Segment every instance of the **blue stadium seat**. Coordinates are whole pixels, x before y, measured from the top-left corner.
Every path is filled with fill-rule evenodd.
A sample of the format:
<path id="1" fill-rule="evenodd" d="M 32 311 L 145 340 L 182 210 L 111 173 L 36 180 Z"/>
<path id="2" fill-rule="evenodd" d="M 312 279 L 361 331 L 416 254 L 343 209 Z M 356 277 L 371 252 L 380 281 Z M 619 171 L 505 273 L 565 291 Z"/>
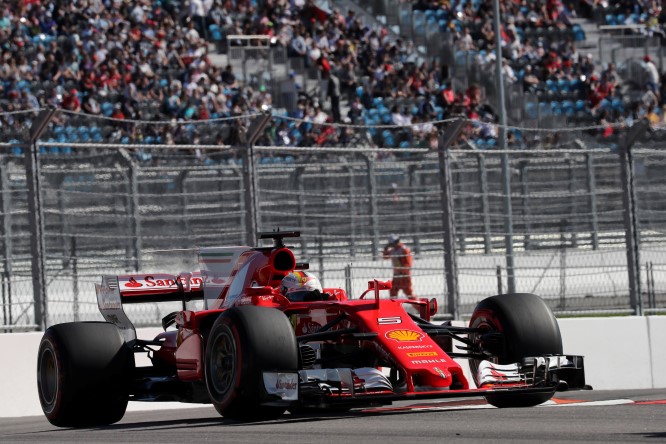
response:
<path id="1" fill-rule="evenodd" d="M 575 114 L 575 110 L 573 101 L 569 100 L 564 100 L 561 105 L 563 113 L 568 116 L 572 116 Z"/>
<path id="2" fill-rule="evenodd" d="M 581 100 L 577 100 L 575 103 L 575 111 L 577 112 L 581 112 L 585 110 L 586 109 L 586 105 L 585 101 Z"/>
<path id="3" fill-rule="evenodd" d="M 611 102 L 611 108 L 616 111 L 623 112 L 624 110 L 624 105 L 621 99 L 619 98 L 613 98 Z"/>
<path id="4" fill-rule="evenodd" d="M 577 24 L 574 24 L 572 28 L 573 33 L 575 42 L 578 42 L 586 40 L 586 34 L 584 30 L 581 25 Z"/>
<path id="5" fill-rule="evenodd" d="M 552 115 L 552 109 L 549 103 L 547 102 L 540 102 L 539 105 L 539 113 L 540 117 L 546 117 Z"/>
<path id="6" fill-rule="evenodd" d="M 546 86 L 549 91 L 556 92 L 558 91 L 558 87 L 556 82 L 551 79 L 547 79 L 546 82 Z"/>
<path id="7" fill-rule="evenodd" d="M 569 80 L 567 79 L 559 79 L 557 83 L 557 87 L 559 92 L 569 92 L 571 89 L 571 85 Z"/>
<path id="8" fill-rule="evenodd" d="M 110 117 L 113 113 L 114 105 L 109 102 L 103 102 L 101 106 L 101 110 L 103 115 L 106 117 Z"/>
<path id="9" fill-rule="evenodd" d="M 531 102 L 526 102 L 525 105 L 525 113 L 528 119 L 535 119 L 538 117 L 538 113 L 537 106 L 535 103 Z"/>
<path id="10" fill-rule="evenodd" d="M 552 101 L 551 104 L 551 110 L 553 115 L 557 116 L 562 114 L 562 110 L 561 103 L 558 101 Z"/>

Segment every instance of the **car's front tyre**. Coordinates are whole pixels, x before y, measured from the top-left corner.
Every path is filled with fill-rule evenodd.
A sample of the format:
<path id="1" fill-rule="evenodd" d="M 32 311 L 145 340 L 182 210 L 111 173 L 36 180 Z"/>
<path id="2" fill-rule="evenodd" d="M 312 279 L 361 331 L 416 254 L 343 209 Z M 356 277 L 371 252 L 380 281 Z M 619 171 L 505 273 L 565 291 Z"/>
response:
<path id="1" fill-rule="evenodd" d="M 479 331 L 469 336 L 476 350 L 492 353 L 494 362 L 498 364 L 509 364 L 519 362 L 522 358 L 549 355 L 561 355 L 563 350 L 561 335 L 557 321 L 551 310 L 542 299 L 535 295 L 526 293 L 516 293 L 493 296 L 482 300 L 476 307 L 470 320 L 469 327 Z M 523 394 L 489 394 L 485 396 L 489 403 L 497 407 L 527 407 L 540 404 L 552 398 L 553 392 L 547 390 L 543 393 Z M 470 369 L 477 385 L 479 360 L 470 360 Z"/>
<path id="2" fill-rule="evenodd" d="M 288 319 L 281 311 L 270 308 L 250 306 L 230 308 L 216 320 L 207 339 L 205 362 L 205 370 L 206 382 L 210 398 L 219 413 L 228 418 L 247 421 L 273 419 L 282 415 L 287 408 L 262 405 L 266 398 L 263 377 L 263 371 L 296 371 L 298 366 L 297 344 L 294 332 Z"/>

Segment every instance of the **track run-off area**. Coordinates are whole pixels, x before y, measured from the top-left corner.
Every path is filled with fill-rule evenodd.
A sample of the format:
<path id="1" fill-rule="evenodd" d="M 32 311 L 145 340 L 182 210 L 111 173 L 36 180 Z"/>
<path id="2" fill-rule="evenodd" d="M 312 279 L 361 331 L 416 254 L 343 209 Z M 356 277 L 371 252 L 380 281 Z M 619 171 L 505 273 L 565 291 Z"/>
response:
<path id="1" fill-rule="evenodd" d="M 528 408 L 497 409 L 478 398 L 443 400 L 431 400 L 424 402 L 397 402 L 390 406 L 353 410 L 343 414 L 286 414 L 278 420 L 264 422 L 244 423 L 223 419 L 212 407 L 145 410 L 131 402 L 129 410 L 120 422 L 109 427 L 80 429 L 61 429 L 54 427 L 42 416 L 0 418 L 0 442 L 45 443 L 203 443 L 207 442 L 246 443 L 418 443 L 432 442 L 503 443 L 528 442 L 551 443 L 571 442 L 628 443 L 636 442 L 647 443 L 666 442 L 666 389 L 645 390 L 577 391 L 559 393 L 543 406 Z"/>

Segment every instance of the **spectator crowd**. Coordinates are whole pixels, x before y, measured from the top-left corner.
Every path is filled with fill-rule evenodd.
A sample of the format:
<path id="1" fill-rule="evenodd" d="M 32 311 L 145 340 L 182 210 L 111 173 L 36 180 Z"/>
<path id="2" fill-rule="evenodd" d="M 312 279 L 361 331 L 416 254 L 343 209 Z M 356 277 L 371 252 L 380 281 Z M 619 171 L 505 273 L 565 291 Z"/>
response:
<path id="1" fill-rule="evenodd" d="M 67 111 L 109 118 L 108 131 L 90 140 L 178 144 L 195 142 L 222 144 L 238 144 L 238 131 L 198 133 L 196 124 L 177 129 L 174 125 L 118 125 L 118 121 L 158 121 L 193 122 L 251 115 L 274 104 L 269 85 L 251 86 L 238 77 L 231 65 L 217 67 L 210 55 L 210 48 L 223 49 L 226 35 L 266 35 L 272 44 L 284 46 L 289 57 L 302 59 L 306 66 L 319 70 L 323 94 L 309 96 L 301 84 L 295 108 L 277 114 L 260 143 L 293 146 L 370 144 L 393 147 L 436 147 L 439 122 L 453 116 L 466 116 L 471 122 L 466 136 L 472 139 L 495 139 L 497 116 L 479 84 L 472 83 L 459 90 L 451 81 L 451 66 L 439 58 L 425 58 L 408 37 L 397 35 L 385 27 L 368 25 L 353 11 L 327 10 L 313 0 L 44 0 L 0 1 L 0 28 L 2 59 L 0 69 L 0 125 L 18 130 L 26 121 L 14 112 L 54 107 Z M 646 80 L 628 92 L 614 64 L 599 65 L 592 55 L 576 49 L 581 37 L 574 23 L 576 16 L 611 7 L 595 0 L 571 4 L 558 0 L 502 1 L 501 53 L 504 78 L 551 105 L 550 113 L 590 117 L 603 126 L 599 136 L 611 135 L 615 124 L 626 124 L 643 117 L 655 124 L 664 122 L 666 104 L 660 70 L 649 55 L 642 60 Z M 454 52 L 480 67 L 494 63 L 497 54 L 492 19 L 492 0 L 421 0 L 405 2 L 453 37 Z M 652 35 L 661 35 L 661 2 L 642 0 L 615 4 L 623 19 L 643 23 Z"/>

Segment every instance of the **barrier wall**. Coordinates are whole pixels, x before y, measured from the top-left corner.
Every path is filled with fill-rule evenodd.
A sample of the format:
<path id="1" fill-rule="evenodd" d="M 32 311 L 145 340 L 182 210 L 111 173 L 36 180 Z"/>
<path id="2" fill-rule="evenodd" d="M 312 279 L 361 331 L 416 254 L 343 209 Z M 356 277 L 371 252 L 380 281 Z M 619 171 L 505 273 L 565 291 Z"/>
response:
<path id="1" fill-rule="evenodd" d="M 657 371 L 666 367 L 666 349 L 660 343 L 666 336 L 666 317 L 646 317 L 560 319 L 559 323 L 563 339 L 565 354 L 585 355 L 586 377 L 587 383 L 597 390 L 626 389 L 666 388 L 666 372 Z M 0 334 L 0 348 L 5 356 L 0 372 L 0 417 L 12 417 L 41 415 L 36 386 L 36 372 L 37 350 L 42 333 L 16 333 L 12 334 Z M 176 403 L 144 403 L 132 402 L 127 410 L 143 410 L 161 408 L 186 408 L 200 406 Z M 139 338 L 152 338 L 159 332 L 159 328 L 138 329 Z M 137 354 L 137 363 L 144 366 L 147 362 L 141 361 Z"/>

